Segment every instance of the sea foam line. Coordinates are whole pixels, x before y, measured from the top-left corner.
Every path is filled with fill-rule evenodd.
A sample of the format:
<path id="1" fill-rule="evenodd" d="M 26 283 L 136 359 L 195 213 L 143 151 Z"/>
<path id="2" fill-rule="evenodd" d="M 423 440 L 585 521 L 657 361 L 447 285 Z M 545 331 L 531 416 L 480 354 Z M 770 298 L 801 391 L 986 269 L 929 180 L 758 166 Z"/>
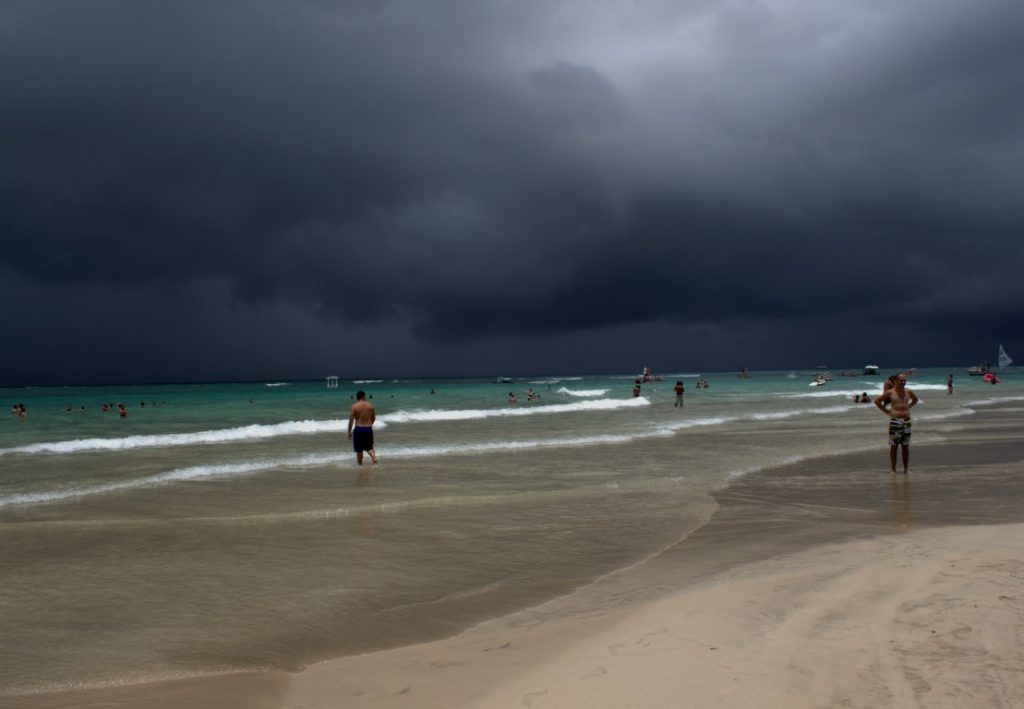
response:
<path id="1" fill-rule="evenodd" d="M 81 452 L 130 450 L 146 448 L 228 443 L 246 440 L 258 440 L 290 435 L 301 435 L 343 431 L 347 421 L 340 420 L 313 420 L 291 421 L 274 424 L 256 424 L 234 428 L 182 433 L 138 435 L 115 438 L 90 438 L 32 444 L 10 448 L 0 449 L 0 455 L 16 453 L 23 454 L 68 454 Z"/>
<path id="2" fill-rule="evenodd" d="M 102 494 L 204 479 L 242 477 L 275 469 L 299 469 L 341 464 L 352 465 L 350 452 L 325 454 L 311 454 L 286 458 L 268 459 L 230 464 L 190 466 L 136 479 L 58 490 L 0 496 L 0 507 L 50 503 Z M 613 434 L 514 441 L 492 441 L 479 443 L 396 447 L 387 449 L 387 459 L 409 459 L 445 456 L 527 451 L 548 448 L 622 444 L 645 438 L 672 436 L 678 429 L 723 423 L 736 419 L 710 418 L 673 423 L 633 434 Z"/>
<path id="3" fill-rule="evenodd" d="M 489 441 L 474 443 L 415 446 L 401 446 L 387 449 L 387 459 L 410 459 L 447 456 L 529 451 L 540 449 L 622 444 L 644 439 L 670 437 L 684 429 L 722 425 L 743 420 L 768 420 L 799 415 L 840 413 L 852 410 L 854 406 L 835 406 L 815 409 L 764 414 L 687 419 L 665 423 L 638 432 L 543 439 Z M 0 507 L 49 503 L 94 495 L 203 479 L 241 477 L 276 469 L 298 470 L 333 465 L 353 465 L 350 452 L 337 452 L 252 461 L 229 464 L 190 466 L 136 479 L 61 490 L 0 496 Z"/>
<path id="4" fill-rule="evenodd" d="M 532 405 L 508 407 L 495 409 L 423 410 L 398 411 L 378 417 L 378 421 L 393 423 L 478 420 L 499 417 L 518 417 L 542 414 L 553 414 L 612 410 L 648 406 L 652 402 L 644 396 L 626 399 L 601 399 L 561 404 Z"/>
<path id="5" fill-rule="evenodd" d="M 814 391 L 795 394 L 785 394 L 780 398 L 797 399 L 833 398 L 840 397 L 851 399 L 866 392 L 870 392 L 873 397 L 881 392 L 881 387 L 877 386 L 873 389 L 869 387 L 858 389 L 837 389 L 819 388 Z"/>
<path id="6" fill-rule="evenodd" d="M 781 420 L 803 415 L 814 415 L 838 413 L 854 410 L 854 406 L 837 406 L 825 407 L 803 410 L 794 410 L 751 414 L 747 418 L 760 421 L 775 420 Z"/>
<path id="7" fill-rule="evenodd" d="M 573 390 L 566 387 L 560 387 L 556 393 L 559 393 L 577 397 L 584 397 L 603 396 L 609 391 L 607 388 L 601 389 L 579 390 Z"/>
<path id="8" fill-rule="evenodd" d="M 107 452 L 152 448 L 229 443 L 248 440 L 255 441 L 283 436 L 337 433 L 345 430 L 347 420 L 336 419 L 291 421 L 274 424 L 257 424 L 233 428 L 183 433 L 139 435 L 116 438 L 92 438 L 40 443 L 0 449 L 0 456 L 7 454 L 67 454 L 102 451 Z M 392 423 L 477 420 L 495 417 L 516 417 L 536 415 L 610 410 L 650 405 L 650 401 L 644 397 L 625 399 L 605 399 L 561 404 L 485 409 L 400 411 L 379 416 L 375 425 L 380 429 Z"/>
<path id="9" fill-rule="evenodd" d="M 75 488 L 0 496 L 0 509 L 8 506 L 50 503 L 102 494 L 204 479 L 221 479 L 246 476 L 275 469 L 300 469 L 342 464 L 353 465 L 350 452 L 326 453 L 226 464 L 190 466 L 135 479 L 92 485 Z M 467 444 L 391 447 L 387 452 L 388 459 L 409 459 L 450 455 L 533 450 L 545 448 L 625 443 L 640 437 L 666 435 L 656 430 L 639 436 L 615 434 L 521 441 L 496 441 Z"/>
<path id="10" fill-rule="evenodd" d="M 966 406 L 983 406 L 994 405 L 1006 402 L 1013 402 L 1024 401 L 1024 396 L 1007 396 L 1005 397 L 996 397 L 978 400 L 967 402 Z"/>

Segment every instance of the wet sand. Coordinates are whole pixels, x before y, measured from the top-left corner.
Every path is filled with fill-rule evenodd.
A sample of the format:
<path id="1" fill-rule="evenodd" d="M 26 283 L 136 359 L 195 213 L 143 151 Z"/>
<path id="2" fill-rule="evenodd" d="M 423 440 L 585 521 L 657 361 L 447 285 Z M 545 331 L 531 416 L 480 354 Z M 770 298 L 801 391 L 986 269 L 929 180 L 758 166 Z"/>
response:
<path id="1" fill-rule="evenodd" d="M 820 459 L 750 474 L 716 495 L 721 507 L 710 523 L 662 555 L 535 608 L 483 623 L 451 639 L 319 663 L 298 674 L 235 675 L 111 689 L 0 699 L 1 707 L 372 707 L 869 706 L 1011 706 L 1023 696 L 1024 576 L 1024 456 L 1022 412 L 1015 407 L 987 407 L 963 424 L 931 426 L 947 440 L 941 443 L 914 443 L 910 476 L 890 476 L 885 450 Z"/>

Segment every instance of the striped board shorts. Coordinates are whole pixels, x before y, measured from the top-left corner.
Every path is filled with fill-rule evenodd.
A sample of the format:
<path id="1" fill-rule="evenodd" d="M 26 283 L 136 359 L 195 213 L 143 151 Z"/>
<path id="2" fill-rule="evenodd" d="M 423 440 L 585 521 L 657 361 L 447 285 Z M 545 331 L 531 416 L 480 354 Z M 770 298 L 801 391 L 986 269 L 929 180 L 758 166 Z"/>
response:
<path id="1" fill-rule="evenodd" d="M 909 418 L 891 418 L 889 424 L 889 442 L 891 446 L 909 445 L 911 436 L 911 422 Z"/>

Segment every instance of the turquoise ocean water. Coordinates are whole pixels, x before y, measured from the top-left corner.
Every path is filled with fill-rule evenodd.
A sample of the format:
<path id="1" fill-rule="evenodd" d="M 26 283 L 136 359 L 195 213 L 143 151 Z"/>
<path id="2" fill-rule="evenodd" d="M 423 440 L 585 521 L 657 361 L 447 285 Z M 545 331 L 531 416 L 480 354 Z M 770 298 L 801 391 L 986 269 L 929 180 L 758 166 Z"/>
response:
<path id="1" fill-rule="evenodd" d="M 880 472 L 885 472 L 885 420 L 873 406 L 852 401 L 859 392 L 878 393 L 883 376 L 838 376 L 824 387 L 809 387 L 814 371 L 751 373 L 670 373 L 632 397 L 634 375 L 517 377 L 509 384 L 486 379 L 348 380 L 331 390 L 323 381 L 141 386 L 0 389 L 5 418 L 0 442 L 0 695 L 247 670 L 296 669 L 320 659 L 442 637 L 477 622 L 566 593 L 658 553 L 707 522 L 716 506 L 710 493 L 751 470 L 841 452 L 878 448 Z M 923 402 L 915 411 L 914 443 L 937 440 L 984 406 L 1024 398 L 1024 377 L 1010 372 L 997 387 L 954 368 L 918 370 L 909 382 Z M 343 432 L 353 392 L 365 388 L 378 412 L 376 435 L 380 466 L 359 468 Z M 685 407 L 673 407 L 672 384 L 679 378 L 686 384 Z M 128 417 L 100 410 L 103 403 L 125 403 Z M 947 373 L 956 374 L 955 395 L 946 395 Z M 27 419 L 9 413 L 18 402 L 26 404 Z M 695 388 L 699 376 L 709 380 L 710 389 Z M 519 404 L 507 404 L 508 391 L 516 391 Z M 528 403 L 529 387 L 541 397 Z"/>

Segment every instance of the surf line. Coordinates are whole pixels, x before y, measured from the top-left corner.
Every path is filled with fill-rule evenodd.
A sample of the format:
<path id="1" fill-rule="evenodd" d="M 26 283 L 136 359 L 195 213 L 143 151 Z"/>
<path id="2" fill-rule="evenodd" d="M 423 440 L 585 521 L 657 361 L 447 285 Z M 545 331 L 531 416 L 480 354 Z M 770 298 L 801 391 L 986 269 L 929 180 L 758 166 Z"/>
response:
<path id="1" fill-rule="evenodd" d="M 115 438 L 92 438 L 40 443 L 0 449 L 0 455 L 74 454 L 84 452 L 114 452 L 139 449 L 231 443 L 249 440 L 255 441 L 285 436 L 344 432 L 346 421 L 342 419 L 290 421 L 274 424 L 255 424 L 241 427 L 183 433 L 140 435 Z M 381 429 L 392 423 L 477 420 L 495 417 L 526 416 L 575 412 L 602 411 L 650 405 L 650 401 L 643 397 L 629 399 L 608 399 L 518 408 L 403 411 L 378 416 L 376 426 Z"/>
<path id="2" fill-rule="evenodd" d="M 298 470 L 323 467 L 329 465 L 353 466 L 349 453 L 345 452 L 314 454 L 293 457 L 214 465 L 203 465 L 174 469 L 146 477 L 67 490 L 12 494 L 0 497 L 0 507 L 54 503 L 81 497 L 196 480 L 241 477 L 272 471 Z M 526 452 L 540 449 L 616 445 L 644 439 L 672 437 L 687 429 L 724 425 L 745 420 L 763 420 L 764 413 L 746 416 L 727 416 L 682 420 L 627 433 L 511 441 L 506 440 L 461 444 L 395 447 L 388 449 L 388 459 L 413 459 L 446 455 L 479 455 Z M 837 406 L 811 410 L 821 414 L 840 413 L 854 408 Z M 810 413 L 807 411 L 778 412 L 784 417 Z"/>

